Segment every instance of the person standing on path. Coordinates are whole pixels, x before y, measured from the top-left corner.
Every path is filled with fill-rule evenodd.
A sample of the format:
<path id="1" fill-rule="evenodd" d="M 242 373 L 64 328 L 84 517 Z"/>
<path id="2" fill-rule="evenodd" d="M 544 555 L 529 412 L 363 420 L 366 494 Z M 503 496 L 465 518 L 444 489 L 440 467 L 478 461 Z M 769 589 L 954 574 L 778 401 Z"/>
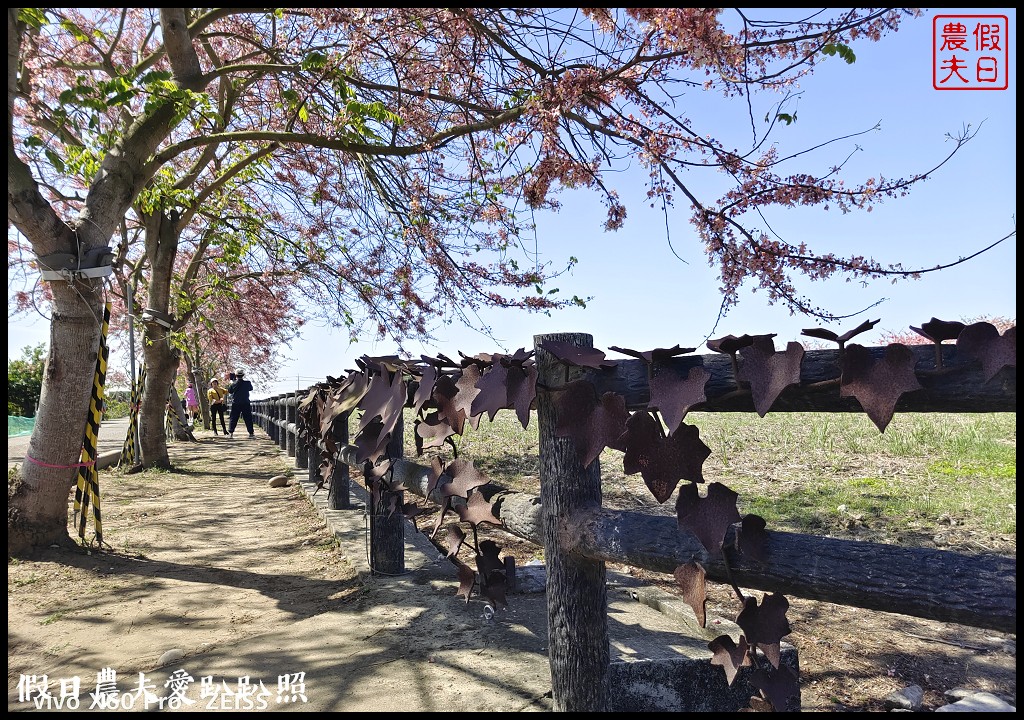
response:
<path id="1" fill-rule="evenodd" d="M 186 405 L 187 419 L 196 424 L 201 418 L 201 410 L 198 396 L 193 382 L 189 382 L 184 395 Z"/>
<path id="2" fill-rule="evenodd" d="M 225 417 L 227 389 L 221 388 L 218 379 L 214 378 L 210 382 L 210 387 L 207 392 L 211 414 L 212 423 L 214 434 L 218 434 L 217 427 L 217 419 L 219 417 L 224 436 L 228 436 L 228 429 Z"/>
<path id="3" fill-rule="evenodd" d="M 233 437 L 236 425 L 240 416 L 244 421 L 250 438 L 255 438 L 254 431 L 253 418 L 249 395 L 253 388 L 252 384 L 246 379 L 244 371 L 240 369 L 228 376 L 232 381 L 227 390 L 232 398 L 229 427 L 229 436 Z"/>

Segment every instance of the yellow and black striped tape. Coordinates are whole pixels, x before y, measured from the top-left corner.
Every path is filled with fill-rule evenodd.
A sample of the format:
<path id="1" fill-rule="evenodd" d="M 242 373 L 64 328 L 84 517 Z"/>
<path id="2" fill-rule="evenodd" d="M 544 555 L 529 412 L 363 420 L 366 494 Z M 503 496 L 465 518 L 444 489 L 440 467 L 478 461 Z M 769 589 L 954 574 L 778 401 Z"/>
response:
<path id="1" fill-rule="evenodd" d="M 132 390 L 130 400 L 129 425 L 128 432 L 125 439 L 118 465 L 134 465 L 141 454 L 141 448 L 136 448 L 137 426 L 146 374 L 146 368 L 143 364 Z"/>
<path id="2" fill-rule="evenodd" d="M 95 539 L 98 544 L 102 544 L 102 527 L 98 473 L 95 463 L 97 458 L 98 434 L 102 416 L 105 382 L 109 352 L 107 338 L 112 303 L 108 301 L 105 305 L 100 339 L 89 410 L 83 441 L 83 445 L 74 505 L 74 514 L 79 537 L 84 541 L 89 505 L 92 505 L 95 528 Z"/>

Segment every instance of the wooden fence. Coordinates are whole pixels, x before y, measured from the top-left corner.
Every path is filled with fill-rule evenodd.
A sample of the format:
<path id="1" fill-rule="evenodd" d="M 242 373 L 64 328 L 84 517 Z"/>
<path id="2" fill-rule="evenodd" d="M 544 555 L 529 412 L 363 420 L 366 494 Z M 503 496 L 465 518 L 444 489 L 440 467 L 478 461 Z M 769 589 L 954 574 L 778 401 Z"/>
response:
<path id="1" fill-rule="evenodd" d="M 609 652 L 606 611 L 605 562 L 613 562 L 665 573 L 694 560 L 704 566 L 708 579 L 765 591 L 1013 633 L 1016 629 L 1016 559 L 993 555 L 969 556 L 937 549 L 911 548 L 769 530 L 765 556 L 756 560 L 733 550 L 732 529 L 726 539 L 724 556 L 712 557 L 691 533 L 680 532 L 676 518 L 602 509 L 599 461 L 583 468 L 571 439 L 555 436 L 555 412 L 549 392 L 538 392 L 535 404 L 540 435 L 540 498 L 489 485 L 479 488 L 488 500 L 501 496 L 494 509 L 506 531 L 543 547 L 547 573 L 549 645 L 555 709 L 581 711 L 602 709 L 605 699 L 591 689 L 608 677 Z M 1015 366 L 1004 369 L 987 379 L 978 363 L 957 362 L 955 346 L 942 345 L 943 368 L 937 368 L 933 347 L 911 347 L 917 362 L 915 372 L 922 389 L 901 395 L 896 412 L 1016 412 Z M 856 400 L 838 393 L 838 350 L 808 351 L 801 364 L 800 383 L 787 388 L 771 406 L 771 411 L 863 412 Z M 319 481 L 320 448 L 301 445 L 296 407 L 311 389 L 254 402 L 257 421 L 308 474 L 311 482 Z M 691 367 L 703 367 L 711 376 L 705 387 L 706 401 L 691 410 L 719 412 L 755 412 L 750 392 L 737 392 L 735 366 L 727 355 L 672 357 L 663 366 L 685 378 Z M 573 376 L 586 375 L 599 389 L 624 395 L 628 410 L 645 409 L 650 395 L 646 362 L 620 359 L 612 372 L 573 368 Z M 371 518 L 371 567 L 388 574 L 404 570 L 404 519 L 396 512 L 392 518 Z M 591 348 L 589 335 L 566 334 L 535 337 L 539 387 L 554 389 L 571 379 L 564 365 L 540 346 L 550 340 Z M 329 505 L 336 509 L 348 508 L 348 467 L 359 467 L 356 450 L 345 436 L 336 438 L 338 462 L 330 482 Z M 392 478 L 404 490 L 439 504 L 444 500 L 436 489 L 428 496 L 431 468 L 406 460 L 395 461 Z M 390 457 L 401 457 L 400 425 L 393 434 Z M 594 679 L 587 690 L 569 677 Z M 868 348 L 873 357 L 883 357 L 886 348 Z"/>

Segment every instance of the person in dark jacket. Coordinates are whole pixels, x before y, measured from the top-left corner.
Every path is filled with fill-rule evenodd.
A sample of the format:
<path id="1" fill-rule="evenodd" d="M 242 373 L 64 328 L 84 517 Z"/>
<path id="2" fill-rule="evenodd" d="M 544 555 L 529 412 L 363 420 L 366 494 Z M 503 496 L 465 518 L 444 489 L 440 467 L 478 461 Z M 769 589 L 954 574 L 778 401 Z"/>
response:
<path id="1" fill-rule="evenodd" d="M 245 372 L 240 369 L 229 375 L 230 383 L 228 387 L 228 392 L 232 399 L 230 410 L 230 418 L 228 432 L 232 438 L 240 416 L 242 418 L 248 431 L 248 438 L 255 438 L 252 412 L 249 394 L 253 389 L 252 383 L 245 379 Z"/>

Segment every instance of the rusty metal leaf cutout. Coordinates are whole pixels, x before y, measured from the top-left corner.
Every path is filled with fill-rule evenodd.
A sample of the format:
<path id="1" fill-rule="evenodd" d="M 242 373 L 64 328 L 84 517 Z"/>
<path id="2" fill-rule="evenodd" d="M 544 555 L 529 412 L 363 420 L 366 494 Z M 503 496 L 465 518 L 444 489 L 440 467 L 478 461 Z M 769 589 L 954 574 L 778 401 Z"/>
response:
<path id="1" fill-rule="evenodd" d="M 608 349 L 643 360 L 649 365 L 681 355 L 692 352 L 697 348 L 682 348 L 678 344 L 672 348 L 666 349 L 660 348 L 642 352 L 630 349 L 610 345 Z"/>
<path id="2" fill-rule="evenodd" d="M 455 597 L 465 597 L 467 605 L 474 586 L 476 582 L 476 573 L 470 566 L 456 558 L 455 562 L 457 569 L 457 573 L 460 585 Z"/>
<path id="3" fill-rule="evenodd" d="M 429 516 L 437 512 L 437 508 L 425 505 L 420 505 L 414 502 L 404 503 L 401 506 L 401 511 L 405 518 L 412 520 L 418 517 L 424 517 Z"/>
<path id="4" fill-rule="evenodd" d="M 693 610 L 701 628 L 706 627 L 706 574 L 704 568 L 695 561 L 679 566 L 675 569 L 673 575 L 682 592 L 684 599 Z"/>
<path id="5" fill-rule="evenodd" d="M 965 327 L 958 337 L 956 345 L 958 353 L 962 353 L 965 357 L 980 361 L 985 382 L 990 381 L 1004 367 L 1015 367 L 1016 345 L 1015 326 L 1008 328 L 1001 336 L 995 326 L 986 322 L 979 322 Z"/>
<path id="6" fill-rule="evenodd" d="M 485 372 L 475 386 L 479 393 L 473 400 L 469 410 L 470 415 L 488 414 L 492 422 L 499 410 L 514 408 L 524 429 L 528 426 L 531 406 L 535 396 L 537 372 L 534 362 L 527 363 L 534 353 L 520 349 L 513 356 L 497 354 L 493 356 L 494 363 L 489 370 Z"/>
<path id="7" fill-rule="evenodd" d="M 945 321 L 932 317 L 930 321 L 925 323 L 919 328 L 911 326 L 911 330 L 933 342 L 938 343 L 948 340 L 956 340 L 963 329 L 966 327 L 964 323 L 957 321 Z"/>
<path id="8" fill-rule="evenodd" d="M 493 421 L 499 410 L 509 408 L 507 383 L 510 368 L 501 364 L 495 364 L 479 379 L 476 385 L 477 394 L 473 400 L 470 409 L 470 414 L 477 415 L 488 414 L 489 420 Z"/>
<path id="9" fill-rule="evenodd" d="M 488 483 L 488 478 L 475 468 L 472 461 L 461 459 L 452 461 L 445 469 L 445 474 L 451 477 L 451 481 L 440 486 L 440 492 L 445 496 L 456 496 L 468 499 L 470 491 Z"/>
<path id="10" fill-rule="evenodd" d="M 746 637 L 740 636 L 738 646 L 729 635 L 722 635 L 709 642 L 708 646 L 713 654 L 709 664 L 723 667 L 726 675 L 728 686 L 732 684 L 740 668 L 752 665 L 747 653 L 748 647 Z"/>
<path id="11" fill-rule="evenodd" d="M 484 540 L 480 542 L 480 548 L 476 559 L 478 571 L 482 577 L 486 577 L 490 572 L 497 570 L 504 571 L 504 563 L 499 557 L 500 549 L 496 542 L 492 540 Z"/>
<path id="12" fill-rule="evenodd" d="M 382 423 L 378 418 L 369 423 L 364 431 L 359 433 L 354 439 L 353 444 L 356 449 L 356 462 L 361 464 L 367 461 L 374 463 L 382 456 L 390 439 L 390 433 L 386 431 Z"/>
<path id="13" fill-rule="evenodd" d="M 510 367 L 508 378 L 508 397 L 510 402 L 515 409 L 517 416 L 523 428 L 527 429 L 531 414 L 531 409 L 536 393 L 536 386 L 538 375 L 536 364 L 531 362 L 520 367 Z"/>
<path id="14" fill-rule="evenodd" d="M 659 410 L 668 428 L 670 435 L 675 433 L 691 407 L 707 400 L 704 389 L 712 374 L 700 367 L 692 367 L 684 380 L 671 370 L 654 367 L 650 383 L 650 399 L 647 408 Z"/>
<path id="15" fill-rule="evenodd" d="M 855 397 L 874 424 L 883 432 L 893 417 L 896 404 L 902 394 L 921 389 L 914 370 L 916 362 L 913 352 L 903 344 L 891 344 L 886 348 L 884 357 L 876 361 L 868 349 L 856 344 L 851 344 L 843 355 L 840 389 L 841 397 Z"/>
<path id="16" fill-rule="evenodd" d="M 750 384 L 755 410 L 759 416 L 764 417 L 780 394 L 790 385 L 799 384 L 801 377 L 801 364 L 805 351 L 799 342 L 790 342 L 785 352 L 780 353 L 775 350 L 772 336 L 758 336 L 753 344 L 742 351 L 743 364 L 738 373 L 737 378 Z"/>
<path id="17" fill-rule="evenodd" d="M 423 405 L 431 399 L 434 385 L 439 373 L 437 368 L 432 365 L 427 365 L 423 369 L 418 382 L 419 383 L 413 398 L 413 411 L 418 414 Z"/>
<path id="18" fill-rule="evenodd" d="M 841 348 L 843 347 L 848 340 L 857 335 L 872 329 L 881 320 L 865 321 L 855 328 L 840 335 L 832 331 L 823 328 L 805 329 L 801 331 L 803 335 L 837 342 Z"/>
<path id="19" fill-rule="evenodd" d="M 453 429 L 456 434 L 462 435 L 466 416 L 465 411 L 460 410 L 455 400 L 459 390 L 455 380 L 451 376 L 443 375 L 435 383 L 432 398 L 438 409 L 438 417 L 446 421 Z"/>
<path id="20" fill-rule="evenodd" d="M 541 348 L 552 354 L 556 358 L 566 364 L 579 367 L 598 369 L 615 367 L 618 361 L 607 360 L 604 352 L 595 348 L 583 348 L 564 342 L 548 340 L 541 343 Z"/>
<path id="21" fill-rule="evenodd" d="M 423 449 L 440 447 L 446 439 L 457 433 L 446 421 L 441 419 L 438 412 L 434 411 L 421 420 L 417 420 L 415 426 L 415 431 L 416 435 L 424 440 Z"/>
<path id="22" fill-rule="evenodd" d="M 428 479 L 426 491 L 426 495 L 429 497 L 437 487 L 444 472 L 444 469 L 440 457 L 434 456 L 431 460 L 430 469 L 428 473 Z"/>
<path id="23" fill-rule="evenodd" d="M 464 368 L 456 383 L 458 391 L 453 400 L 456 411 L 469 420 L 471 426 L 474 430 L 478 429 L 481 413 L 472 413 L 472 402 L 481 391 L 475 387 L 481 378 L 481 372 L 479 366 L 471 363 Z"/>
<path id="24" fill-rule="evenodd" d="M 743 517 L 735 536 L 735 546 L 738 551 L 756 561 L 763 562 L 767 560 L 767 552 L 768 534 L 766 530 L 766 522 L 762 517 L 752 514 L 748 514 Z"/>
<path id="25" fill-rule="evenodd" d="M 739 337 L 729 335 L 719 338 L 707 341 L 706 347 L 714 352 L 733 355 L 740 350 L 753 344 L 755 337 L 775 337 L 775 334 L 758 336 L 752 336 L 745 334 Z"/>
<path id="26" fill-rule="evenodd" d="M 444 496 L 440 502 L 439 513 L 429 536 L 432 540 L 434 538 L 441 527 L 447 514 L 451 508 L 451 496 Z"/>
<path id="27" fill-rule="evenodd" d="M 679 490 L 676 506 L 678 526 L 693 533 L 709 553 L 716 555 L 721 551 L 729 526 L 741 520 L 736 504 L 739 495 L 721 483 L 715 482 L 708 486 L 706 497 L 701 498 L 697 484 L 684 484 Z"/>
<path id="28" fill-rule="evenodd" d="M 699 438 L 699 430 L 695 426 L 681 425 L 676 434 L 668 437 L 663 436 L 660 422 L 647 412 L 635 412 L 626 423 L 627 428 L 623 440 L 625 445 L 624 472 L 628 475 L 640 472 L 646 484 L 658 502 L 662 503 L 670 498 L 680 480 L 685 479 L 694 482 L 703 482 L 702 464 L 712 452 Z"/>
<path id="29" fill-rule="evenodd" d="M 466 539 L 466 535 L 459 526 L 453 524 L 446 527 L 446 537 L 448 548 L 447 557 L 452 557 L 456 555 Z"/>
<path id="30" fill-rule="evenodd" d="M 503 522 L 493 514 L 492 507 L 492 503 L 485 499 L 479 490 L 471 493 L 466 504 L 455 508 L 460 517 L 460 521 L 472 523 L 475 526 L 481 523 L 488 523 L 501 526 Z"/>
<path id="31" fill-rule="evenodd" d="M 605 393 L 598 402 L 593 385 L 588 380 L 579 380 L 566 384 L 556 395 L 554 401 L 558 420 L 555 432 L 556 437 L 567 437 L 574 441 L 576 451 L 582 465 L 586 468 L 597 458 L 606 446 L 621 450 L 625 448 L 620 442 L 630 415 L 625 406 L 625 398 L 614 393 Z"/>
<path id="32" fill-rule="evenodd" d="M 332 459 L 322 460 L 319 467 L 319 473 L 321 477 L 321 484 L 328 481 L 332 474 L 335 466 L 335 462 Z"/>
<path id="33" fill-rule="evenodd" d="M 780 647 L 781 639 L 792 632 L 786 616 L 789 606 L 788 600 L 782 594 L 774 593 L 763 596 L 759 606 L 755 597 L 747 597 L 744 602 L 744 606 L 736 619 L 737 624 L 741 627 L 749 643 L 761 649 L 774 667 L 778 668 L 780 664 Z"/>
<path id="34" fill-rule="evenodd" d="M 506 597 L 507 582 L 504 571 L 492 571 L 486 576 L 482 591 L 483 595 L 492 601 L 496 607 L 507 608 L 508 605 Z"/>
<path id="35" fill-rule="evenodd" d="M 372 378 L 368 390 L 358 405 L 363 411 L 358 428 L 359 433 L 375 418 L 379 417 L 385 429 L 390 432 L 394 429 L 396 421 L 401 416 L 406 398 L 406 386 L 401 372 L 394 374 L 393 380 L 389 380 L 386 375 L 377 375 Z"/>
<path id="36" fill-rule="evenodd" d="M 329 397 L 331 404 L 329 412 L 333 418 L 356 408 L 369 389 L 370 376 L 364 372 L 356 372 L 348 375 L 339 387 L 330 392 Z"/>
<path id="37" fill-rule="evenodd" d="M 779 668 L 761 668 L 752 673 L 749 680 L 751 684 L 765 695 L 777 712 L 784 712 L 793 708 L 797 704 L 796 700 L 799 696 L 799 687 L 797 675 L 790 667 L 784 666 Z"/>

